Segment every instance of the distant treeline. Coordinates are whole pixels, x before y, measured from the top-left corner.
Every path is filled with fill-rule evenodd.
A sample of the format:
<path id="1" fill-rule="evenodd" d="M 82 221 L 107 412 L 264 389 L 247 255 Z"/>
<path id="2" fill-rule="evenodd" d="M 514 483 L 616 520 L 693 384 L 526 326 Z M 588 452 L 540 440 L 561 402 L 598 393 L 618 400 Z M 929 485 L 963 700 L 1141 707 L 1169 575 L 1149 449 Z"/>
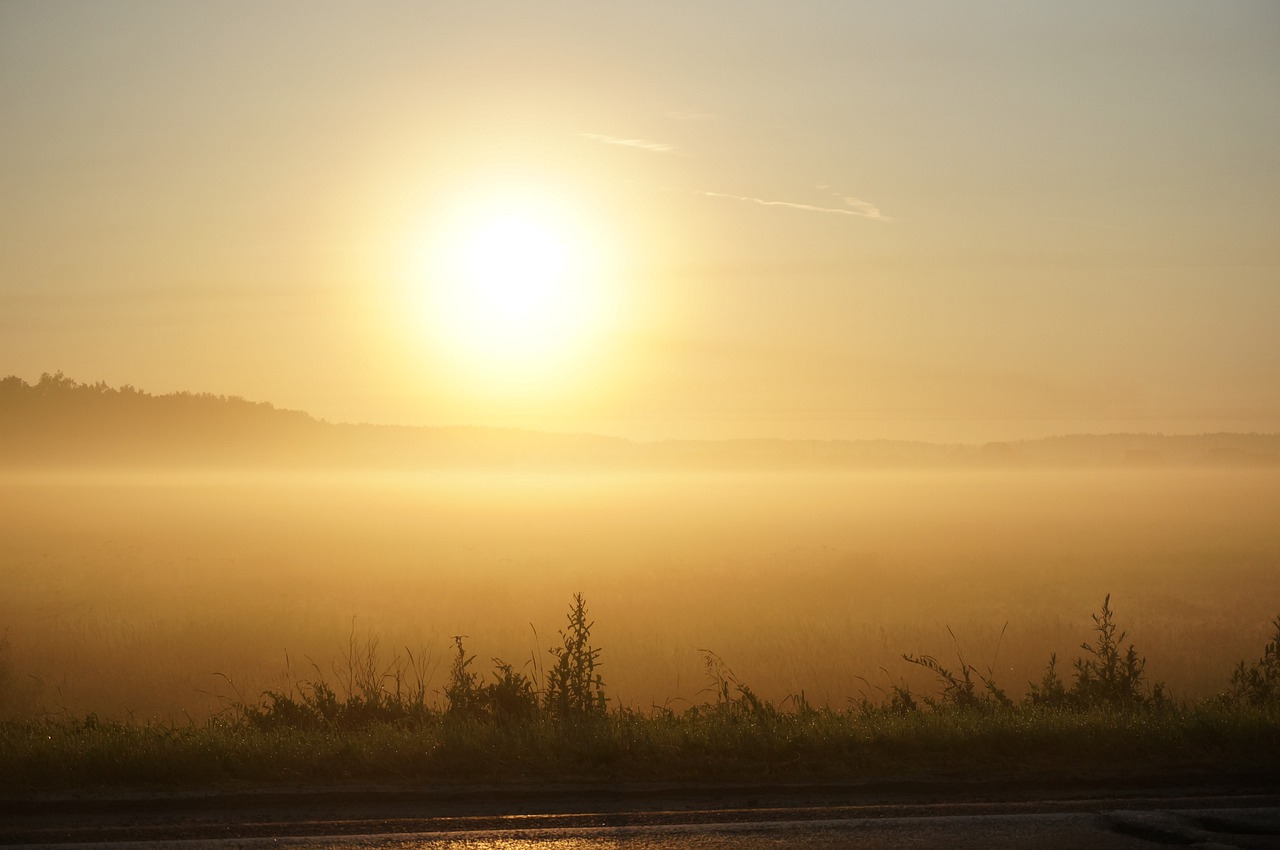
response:
<path id="1" fill-rule="evenodd" d="M 603 436 L 478 427 L 417 427 L 328 423 L 301 412 L 231 396 L 184 392 L 154 395 L 127 385 L 115 389 L 102 382 L 80 383 L 57 372 L 30 384 L 13 375 L 0 380 L 0 466 L 8 468 L 166 466 L 200 467 L 483 468 L 539 467 L 626 469 L 715 469 L 946 468 L 1232 466 L 1280 467 L 1280 434 L 1221 433 L 1187 436 L 1151 434 L 1072 435 L 1028 441 L 974 445 L 896 441 L 748 440 L 639 442 Z"/>

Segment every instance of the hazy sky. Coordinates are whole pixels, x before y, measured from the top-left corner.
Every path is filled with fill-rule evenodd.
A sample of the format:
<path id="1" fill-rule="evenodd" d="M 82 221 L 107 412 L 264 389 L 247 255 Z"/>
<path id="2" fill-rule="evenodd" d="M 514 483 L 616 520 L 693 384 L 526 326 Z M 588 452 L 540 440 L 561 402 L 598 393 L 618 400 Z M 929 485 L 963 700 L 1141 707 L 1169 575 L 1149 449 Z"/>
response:
<path id="1" fill-rule="evenodd" d="M 162 392 L 184 389 L 241 395 L 340 421 L 503 424 L 637 436 L 917 437 L 992 440 L 1079 430 L 1280 430 L 1280 4 L 1273 2 L 646 2 L 0 2 L 0 372 L 34 380 L 44 370 Z M 447 307 L 459 245 L 495 256 L 498 282 L 537 266 L 547 251 L 578 271 L 573 314 L 526 344 L 516 288 L 495 297 L 517 317 L 497 326 Z M 538 227 L 526 242 L 499 226 L 515 210 Z"/>

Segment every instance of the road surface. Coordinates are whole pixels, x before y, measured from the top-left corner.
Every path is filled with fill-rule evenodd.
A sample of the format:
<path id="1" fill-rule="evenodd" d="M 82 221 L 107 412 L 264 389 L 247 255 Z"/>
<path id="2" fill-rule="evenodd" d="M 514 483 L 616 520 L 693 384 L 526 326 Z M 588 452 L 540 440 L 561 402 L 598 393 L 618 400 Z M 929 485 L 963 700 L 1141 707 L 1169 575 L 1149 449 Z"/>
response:
<path id="1" fill-rule="evenodd" d="M 877 802 L 851 802 L 850 795 L 866 797 L 865 789 L 791 788 L 777 789 L 664 789 L 651 793 L 532 794 L 526 799 L 507 794 L 443 795 L 438 792 L 327 792 L 320 794 L 157 795 L 143 798 L 77 797 L 0 800 L 0 845 L 72 849 L 107 844 L 118 850 L 180 846 L 185 850 L 278 847 L 345 850 L 543 850 L 710 850 L 784 848 L 1015 848 L 1156 848 L 1173 845 L 1212 848 L 1280 848 L 1280 794 L 1272 789 L 1214 789 L 1205 794 L 1183 789 L 1105 794 L 1094 791 L 1037 795 L 1006 793 L 1000 798 L 936 789 L 883 795 Z"/>

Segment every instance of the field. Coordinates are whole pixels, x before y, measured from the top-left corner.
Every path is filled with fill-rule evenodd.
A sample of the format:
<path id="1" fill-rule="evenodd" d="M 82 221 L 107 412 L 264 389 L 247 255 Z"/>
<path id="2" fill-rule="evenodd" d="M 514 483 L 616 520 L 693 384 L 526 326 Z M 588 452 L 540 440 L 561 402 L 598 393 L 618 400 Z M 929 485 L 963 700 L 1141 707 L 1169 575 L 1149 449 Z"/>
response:
<path id="1" fill-rule="evenodd" d="M 1223 690 L 1235 661 L 1258 656 L 1280 604 L 1280 475 L 1269 471 L 1165 470 L 1142 471 L 930 471 L 821 474 L 346 474 L 300 473 L 10 474 L 0 481 L 0 628 L 7 631 L 8 712 L 125 719 L 199 720 L 262 692 L 319 676 L 339 683 L 350 642 L 376 641 L 387 664 L 395 653 L 428 659 L 433 693 L 446 686 L 453 635 L 461 635 L 486 676 L 495 656 L 537 675 L 576 591 L 588 599 L 607 692 L 616 706 L 680 708 L 710 700 L 703 650 L 715 651 L 755 692 L 776 703 L 802 691 L 810 704 L 840 708 L 864 696 L 879 702 L 893 683 L 930 693 L 932 675 L 900 658 L 906 652 L 964 659 L 1019 697 L 1053 654 L 1074 659 L 1105 594 L 1147 665 L 1149 680 L 1163 681 L 1176 699 L 1197 699 Z"/>

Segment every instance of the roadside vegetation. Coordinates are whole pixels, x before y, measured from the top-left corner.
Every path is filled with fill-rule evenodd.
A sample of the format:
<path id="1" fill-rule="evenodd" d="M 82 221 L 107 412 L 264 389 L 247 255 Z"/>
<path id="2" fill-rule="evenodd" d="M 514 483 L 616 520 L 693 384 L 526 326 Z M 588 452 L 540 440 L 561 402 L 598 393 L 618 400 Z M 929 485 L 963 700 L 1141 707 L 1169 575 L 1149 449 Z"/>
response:
<path id="1" fill-rule="evenodd" d="M 1223 693 L 1195 703 L 1180 701 L 1145 676 L 1146 659 L 1126 639 L 1107 596 L 1067 670 L 1051 656 L 1042 677 L 1018 697 L 964 657 L 956 641 L 955 661 L 905 653 L 903 660 L 933 672 L 938 688 L 927 694 L 892 681 L 843 706 L 812 706 L 802 692 L 777 703 L 762 698 L 714 652 L 704 651 L 707 682 L 702 703 L 677 711 L 669 706 L 638 710 L 611 704 L 604 675 L 606 654 L 590 642 L 593 625 L 584 597 L 575 595 L 558 638 L 519 667 L 497 658 L 486 676 L 457 635 L 446 683 L 436 690 L 424 652 L 381 653 L 376 637 L 355 639 L 329 677 L 313 663 L 313 676 L 251 699 L 237 693 L 211 720 L 184 724 L 128 723 L 57 715 L 0 722 L 0 786 L 27 790 L 103 786 L 157 787 L 628 780 L 790 781 L 978 778 L 1005 779 L 1278 776 L 1280 761 L 1280 616 L 1258 658 L 1242 660 L 1225 676 Z M 20 684 L 0 645 L 0 708 Z"/>

